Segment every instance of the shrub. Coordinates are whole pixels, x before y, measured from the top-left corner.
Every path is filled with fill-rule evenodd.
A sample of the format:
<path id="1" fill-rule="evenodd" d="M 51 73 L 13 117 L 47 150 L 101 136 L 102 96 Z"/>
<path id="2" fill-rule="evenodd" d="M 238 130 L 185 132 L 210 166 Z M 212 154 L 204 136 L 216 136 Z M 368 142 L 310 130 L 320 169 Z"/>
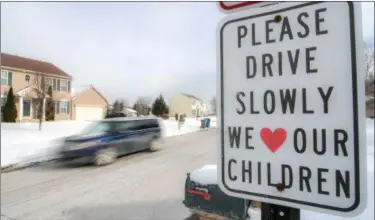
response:
<path id="1" fill-rule="evenodd" d="M 3 121 L 6 122 L 16 122 L 17 116 L 17 109 L 15 103 L 15 98 L 13 92 L 13 88 L 11 87 L 7 95 L 7 99 L 6 103 L 4 107 L 3 114 Z"/>

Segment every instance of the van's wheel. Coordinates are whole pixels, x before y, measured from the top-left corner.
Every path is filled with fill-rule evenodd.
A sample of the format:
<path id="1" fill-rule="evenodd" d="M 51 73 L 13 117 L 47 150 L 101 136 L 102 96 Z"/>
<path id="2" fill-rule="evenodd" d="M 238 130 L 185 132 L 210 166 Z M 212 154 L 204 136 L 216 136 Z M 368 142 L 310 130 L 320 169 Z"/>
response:
<path id="1" fill-rule="evenodd" d="M 153 152 L 160 150 L 163 142 L 159 139 L 155 139 L 153 140 L 148 144 L 150 145 L 149 149 L 152 153 Z"/>
<path id="2" fill-rule="evenodd" d="M 104 148 L 106 149 L 102 149 L 96 152 L 94 158 L 94 164 L 97 166 L 101 166 L 110 164 L 114 162 L 117 158 L 117 152 L 115 148 Z"/>

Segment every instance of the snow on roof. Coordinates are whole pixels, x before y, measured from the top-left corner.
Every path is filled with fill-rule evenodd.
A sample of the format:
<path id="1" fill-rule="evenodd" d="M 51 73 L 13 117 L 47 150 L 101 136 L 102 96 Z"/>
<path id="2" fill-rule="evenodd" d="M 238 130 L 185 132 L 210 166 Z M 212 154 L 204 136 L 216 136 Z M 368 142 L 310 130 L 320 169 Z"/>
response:
<path id="1" fill-rule="evenodd" d="M 190 179 L 194 182 L 202 184 L 202 185 L 217 184 L 217 165 L 206 165 L 201 168 L 192 172 L 190 175 Z"/>

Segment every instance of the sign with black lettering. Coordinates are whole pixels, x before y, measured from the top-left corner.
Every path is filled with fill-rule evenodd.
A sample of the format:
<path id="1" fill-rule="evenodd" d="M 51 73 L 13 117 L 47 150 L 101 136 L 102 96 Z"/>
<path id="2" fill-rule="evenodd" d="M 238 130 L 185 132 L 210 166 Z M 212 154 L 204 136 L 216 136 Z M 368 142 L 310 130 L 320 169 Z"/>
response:
<path id="1" fill-rule="evenodd" d="M 358 3 L 348 2 L 287 2 L 263 8 L 258 8 L 226 17 L 219 24 L 217 32 L 218 42 L 218 111 L 220 135 L 218 176 L 220 188 L 228 195 L 279 205 L 327 213 L 342 216 L 355 216 L 362 212 L 366 204 L 366 161 L 364 99 L 363 47 L 361 17 L 361 8 Z"/>

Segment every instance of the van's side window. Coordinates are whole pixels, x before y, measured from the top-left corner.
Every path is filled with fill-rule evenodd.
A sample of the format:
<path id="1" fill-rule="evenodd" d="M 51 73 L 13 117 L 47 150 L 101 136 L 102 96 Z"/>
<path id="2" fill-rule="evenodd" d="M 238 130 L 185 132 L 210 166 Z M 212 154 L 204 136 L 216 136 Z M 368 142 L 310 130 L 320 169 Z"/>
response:
<path id="1" fill-rule="evenodd" d="M 149 122 L 148 123 L 151 129 L 152 128 L 158 128 L 159 126 L 158 121 L 154 119 L 148 120 Z"/>
<path id="2" fill-rule="evenodd" d="M 146 120 L 135 120 L 134 123 L 135 123 L 134 130 L 141 130 L 149 128 L 149 126 L 147 124 Z"/>
<path id="3" fill-rule="evenodd" d="M 121 121 L 119 122 L 115 122 L 115 126 L 114 130 L 117 131 L 128 131 L 132 130 L 134 125 L 133 121 Z"/>

